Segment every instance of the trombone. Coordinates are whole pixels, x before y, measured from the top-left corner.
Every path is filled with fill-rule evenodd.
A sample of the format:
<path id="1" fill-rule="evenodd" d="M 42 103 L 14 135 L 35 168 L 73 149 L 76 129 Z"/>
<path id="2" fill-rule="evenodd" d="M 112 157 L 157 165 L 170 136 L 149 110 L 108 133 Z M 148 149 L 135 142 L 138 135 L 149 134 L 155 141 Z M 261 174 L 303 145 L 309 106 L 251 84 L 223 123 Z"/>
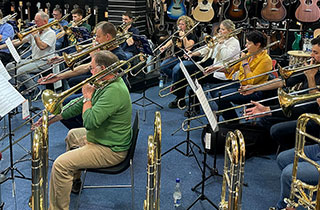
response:
<path id="1" fill-rule="evenodd" d="M 90 48 L 87 50 L 83 52 L 78 53 L 71 55 L 66 54 L 68 53 L 63 53 L 63 56 L 66 63 L 69 67 L 73 65 L 77 59 L 78 59 L 100 48 L 109 49 L 114 46 L 116 46 L 126 41 L 131 35 L 131 33 L 125 33 L 118 37 L 116 37 L 106 42 L 102 43 Z"/>
<path id="2" fill-rule="evenodd" d="M 292 173 L 292 180 L 290 193 L 290 197 L 283 200 L 287 203 L 287 207 L 296 208 L 299 206 L 302 206 L 307 209 L 311 210 L 318 210 L 320 207 L 320 177 L 317 185 L 311 185 L 304 182 L 298 179 L 297 178 L 298 163 L 301 159 L 309 163 L 314 166 L 320 174 L 320 165 L 315 161 L 306 156 L 304 152 L 305 142 L 306 142 L 305 138 L 307 137 L 312 140 L 319 144 L 320 140 L 319 138 L 309 134 L 305 131 L 307 130 L 306 126 L 309 121 L 314 121 L 318 125 L 320 125 L 320 116 L 316 114 L 304 113 L 298 118 L 296 130 L 296 134 L 295 149 L 293 166 Z"/>
<path id="3" fill-rule="evenodd" d="M 241 82 L 256 78 L 262 76 L 267 75 L 270 73 L 279 71 L 276 68 L 275 70 L 269 71 L 252 77 L 237 81 L 236 81 L 229 83 L 204 91 L 205 93 L 218 90 L 234 84 L 241 83 Z M 304 66 L 296 68 L 295 72 L 299 72 L 304 71 L 311 69 L 320 67 L 320 64 L 316 64 L 312 65 Z M 208 102 L 214 101 L 231 96 L 236 94 L 240 92 L 239 91 L 235 91 L 224 95 L 222 96 L 209 99 Z M 259 88 L 260 87 L 266 86 L 272 83 L 268 82 L 266 82 L 259 85 L 257 85 L 254 87 L 249 88 L 245 91 L 247 91 Z M 178 100 L 178 106 L 180 103 L 180 101 L 185 99 L 188 97 L 185 97 Z M 191 107 L 197 106 L 201 103 L 194 103 L 196 104 L 192 104 Z M 179 105 L 179 109 L 183 109 L 186 107 L 180 107 Z M 278 82 L 280 80 L 278 80 L 274 82 Z M 281 68 L 280 66 L 279 70 Z M 194 96 L 193 94 L 192 96 Z"/>
<path id="4" fill-rule="evenodd" d="M 214 73 L 215 72 L 230 68 L 240 62 L 252 56 L 256 55 L 265 50 L 273 46 L 278 43 L 280 42 L 278 41 L 277 41 L 270 44 L 263 48 L 262 48 L 255 52 L 251 54 L 249 54 L 241 58 L 233 60 L 229 60 L 230 58 L 226 59 L 229 61 L 223 61 L 222 60 L 223 66 L 205 75 L 201 76 L 198 80 L 198 81 Z M 164 97 L 174 93 L 175 92 L 179 90 L 188 86 L 188 84 L 185 84 L 177 88 L 170 92 L 166 93 L 163 94 L 164 91 L 169 90 L 174 86 L 186 80 L 186 78 L 184 78 L 164 88 L 159 91 L 159 95 L 160 97 Z M 200 73 L 204 73 L 201 71 L 197 71 L 199 72 L 196 72 L 189 76 L 191 76 L 192 77 Z"/>
<path id="5" fill-rule="evenodd" d="M 37 31 L 43 30 L 47 28 L 57 24 L 61 21 L 65 19 L 70 15 L 68 14 L 67 14 L 60 19 L 58 20 L 55 20 L 42 26 L 34 28 L 26 32 L 22 33 L 17 33 L 17 37 L 18 37 L 20 41 L 25 37 L 28 35 Z"/>
<path id="6" fill-rule="evenodd" d="M 126 28 L 130 25 L 136 22 L 140 17 L 141 16 L 138 16 L 134 18 L 130 21 L 126 23 L 122 23 L 121 25 L 117 27 L 117 35 L 122 35 L 125 31 Z"/>
<path id="7" fill-rule="evenodd" d="M 78 90 L 82 88 L 82 86 L 88 83 L 92 83 L 97 88 L 104 88 L 118 78 L 124 75 L 132 70 L 138 66 L 143 65 L 144 61 L 139 62 L 138 64 L 132 67 L 130 63 L 135 59 L 142 56 L 146 59 L 144 54 L 141 53 L 134 56 L 126 61 L 118 61 L 114 63 L 110 66 L 94 75 L 90 77 L 69 89 L 63 92 L 58 94 L 49 89 L 44 90 L 42 94 L 42 101 L 46 110 L 55 115 L 61 113 L 62 109 L 62 103 L 67 97 L 71 95 Z M 113 79 L 102 81 L 104 82 L 99 82 L 99 80 L 108 75 L 114 75 Z M 123 71 L 122 67 L 126 67 Z M 80 97 L 78 100 L 82 99 Z M 74 104 L 69 104 L 70 106 Z M 64 108 L 67 109 L 68 107 Z"/>
<path id="8" fill-rule="evenodd" d="M 12 14 L 10 16 L 10 14 L 6 16 L 1 19 L 0 20 L 0 25 L 5 23 L 9 21 L 17 16 L 17 13 Z"/>
<path id="9" fill-rule="evenodd" d="M 227 133 L 225 147 L 225 152 L 223 180 L 222 185 L 221 200 L 219 204 L 219 210 L 241 210 L 242 190 L 244 179 L 245 150 L 245 143 L 244 138 L 240 130 L 235 130 L 234 132 L 230 131 Z M 226 202 L 227 188 L 228 190 L 228 199 Z"/>
<path id="10" fill-rule="evenodd" d="M 217 125 L 227 123 L 234 121 L 243 119 L 247 119 L 248 117 L 252 117 L 259 116 L 275 112 L 282 111 L 283 111 L 284 115 L 288 117 L 291 115 L 291 111 L 294 106 L 298 107 L 311 104 L 315 102 L 313 100 L 320 97 L 320 92 L 319 92 L 315 94 L 306 94 L 294 96 L 291 95 L 293 94 L 300 93 L 311 90 L 316 88 L 310 88 L 292 93 L 288 94 L 282 89 L 280 87 L 278 90 L 278 96 L 265 99 L 258 101 L 259 102 L 263 102 L 271 100 L 278 98 L 279 102 L 281 108 L 276 109 L 266 112 L 256 114 L 248 116 L 243 116 L 218 122 Z M 196 120 L 207 116 L 204 114 L 185 119 L 182 123 L 182 130 L 187 132 L 204 128 L 207 125 L 203 125 L 194 127 L 188 127 L 187 125 L 189 121 Z M 249 103 L 237 106 L 228 108 L 223 110 L 220 110 L 215 112 L 216 114 L 220 114 L 224 112 L 243 107 L 245 107 L 252 104 L 250 103 Z M 316 89 L 320 88 L 318 85 Z"/>

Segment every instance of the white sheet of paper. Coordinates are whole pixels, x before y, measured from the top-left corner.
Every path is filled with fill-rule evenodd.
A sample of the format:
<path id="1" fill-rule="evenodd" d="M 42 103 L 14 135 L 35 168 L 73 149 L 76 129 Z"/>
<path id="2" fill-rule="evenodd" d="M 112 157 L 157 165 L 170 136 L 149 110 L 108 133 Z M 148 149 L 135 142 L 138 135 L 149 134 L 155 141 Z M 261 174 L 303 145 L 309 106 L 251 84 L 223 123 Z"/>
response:
<path id="1" fill-rule="evenodd" d="M 205 136 L 205 149 L 210 150 L 211 148 L 211 133 L 206 133 Z"/>
<path id="2" fill-rule="evenodd" d="M 0 75 L 0 117 L 2 117 L 9 113 L 12 110 L 18 106 L 25 101 L 25 99 L 2 75 Z"/>
<path id="3" fill-rule="evenodd" d="M 62 80 L 60 80 L 54 83 L 54 89 L 56 90 L 61 87 L 62 87 Z M 58 74 L 60 72 L 59 67 L 58 65 L 53 68 L 53 72 L 54 74 Z"/>
<path id="4" fill-rule="evenodd" d="M 11 54 L 16 62 L 19 63 L 21 60 L 21 58 L 18 53 L 12 42 L 10 38 L 7 38 L 7 40 L 5 42 Z"/>
<path id="5" fill-rule="evenodd" d="M 213 131 L 215 131 L 217 127 L 217 121 L 216 117 L 213 113 L 207 99 L 201 86 L 196 79 L 194 83 L 184 65 L 180 58 L 179 57 L 180 63 L 180 67 L 186 78 L 190 86 L 197 96 L 199 100 L 203 110 L 206 116 Z"/>
<path id="6" fill-rule="evenodd" d="M 29 106 L 29 102 L 30 101 L 26 100 L 22 103 L 22 119 L 27 119 L 30 115 Z"/>
<path id="7" fill-rule="evenodd" d="M 11 78 L 10 74 L 8 72 L 3 64 L 1 60 L 0 61 L 0 73 L 6 80 L 10 80 Z"/>

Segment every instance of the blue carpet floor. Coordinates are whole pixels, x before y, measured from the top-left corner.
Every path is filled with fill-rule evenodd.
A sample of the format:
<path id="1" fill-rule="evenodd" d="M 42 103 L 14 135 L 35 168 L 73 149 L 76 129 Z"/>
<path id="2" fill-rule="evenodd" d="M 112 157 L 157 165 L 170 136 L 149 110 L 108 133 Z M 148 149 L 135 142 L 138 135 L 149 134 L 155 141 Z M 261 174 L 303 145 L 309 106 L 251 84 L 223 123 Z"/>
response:
<path id="1" fill-rule="evenodd" d="M 134 112 L 139 109 L 140 117 L 140 128 L 134 161 L 135 189 L 135 209 L 143 209 L 143 202 L 145 198 L 147 178 L 147 143 L 148 135 L 153 135 L 153 123 L 155 111 L 160 111 L 162 119 L 162 152 L 166 151 L 180 142 L 186 139 L 186 133 L 180 130 L 172 136 L 171 134 L 180 127 L 184 119 L 182 110 L 174 109 L 168 109 L 167 104 L 173 99 L 173 95 L 162 99 L 158 95 L 159 87 L 154 87 L 147 90 L 146 95 L 153 100 L 164 106 L 164 109 L 159 109 L 156 105 L 151 105 L 145 108 L 146 121 L 143 120 L 144 116 L 143 109 L 136 105 L 133 106 Z M 275 160 L 275 154 L 267 155 L 268 159 L 257 157 L 252 157 L 245 161 L 245 182 L 248 186 L 243 188 L 242 209 L 247 210 L 256 210 L 267 209 L 271 206 L 275 205 L 278 199 L 280 190 L 279 182 L 280 171 L 277 166 Z M 174 150 L 162 157 L 161 164 L 161 186 L 160 205 L 162 210 L 167 210 L 174 209 L 172 196 L 175 184 L 175 180 L 178 176 L 181 180 L 182 196 L 182 205 L 180 209 L 186 209 L 200 194 L 190 189 L 201 180 L 201 172 L 195 158 L 193 157 L 187 157 Z M 114 209 L 124 210 L 131 209 L 131 192 L 127 189 L 98 189 L 94 190 L 85 190 L 81 197 L 81 209 L 109 210 Z M 17 178 L 16 177 L 15 182 L 16 195 L 14 201 L 12 191 L 13 187 L 11 179 L 1 185 L 2 191 L 2 199 L 5 203 L 4 209 L 15 209 L 20 210 L 29 209 L 28 204 L 29 198 L 31 194 L 31 181 Z M 60 122 L 50 126 L 49 133 L 49 157 L 54 160 L 65 151 L 65 144 L 64 139 L 68 131 Z M 220 201 L 222 178 L 218 176 L 214 176 L 205 182 L 205 195 L 213 202 L 217 205 Z M 129 170 L 121 175 L 109 176 L 104 175 L 88 174 L 87 177 L 88 183 L 117 183 L 128 180 Z M 29 136 L 13 146 L 14 161 L 18 160 L 30 150 L 30 138 Z M 15 164 L 15 167 L 23 174 L 28 177 L 31 177 L 31 162 L 29 160 Z M 205 200 L 196 203 L 192 209 L 198 210 L 205 209 L 215 209 Z M 10 159 L 8 150 L 3 153 L 3 158 L 0 162 L 1 171 L 8 167 Z M 200 139 L 201 131 L 191 131 L 190 137 L 195 143 L 202 147 Z M 224 159 L 223 155 L 218 155 L 217 160 L 217 168 L 222 175 Z M 9 124 L 7 120 L 2 119 L 0 122 L 1 131 L 0 135 L 4 135 L 8 131 L 5 127 Z M 29 124 L 15 133 L 14 140 L 25 134 L 29 129 Z M 13 128 L 15 128 L 23 122 L 19 113 L 12 120 Z M 74 207 L 77 196 L 71 194 L 71 200 L 70 209 L 74 209 Z M 8 138 L 5 138 L 0 144 L 0 149 L 5 148 L 8 144 Z M 199 154 L 198 150 L 194 147 L 195 154 L 201 163 L 203 159 L 203 155 Z M 142 95 L 131 93 L 132 101 L 138 98 Z M 208 161 L 209 166 L 213 166 L 213 160 L 212 156 L 208 156 Z M 183 151 L 186 151 L 186 143 L 179 148 Z M 42 108 L 41 101 L 33 104 Z M 51 170 L 52 162 L 50 162 L 49 171 Z M 30 159 L 30 154 L 25 157 Z M 19 175 L 16 171 L 14 175 Z M 200 191 L 201 187 L 196 189 Z"/>

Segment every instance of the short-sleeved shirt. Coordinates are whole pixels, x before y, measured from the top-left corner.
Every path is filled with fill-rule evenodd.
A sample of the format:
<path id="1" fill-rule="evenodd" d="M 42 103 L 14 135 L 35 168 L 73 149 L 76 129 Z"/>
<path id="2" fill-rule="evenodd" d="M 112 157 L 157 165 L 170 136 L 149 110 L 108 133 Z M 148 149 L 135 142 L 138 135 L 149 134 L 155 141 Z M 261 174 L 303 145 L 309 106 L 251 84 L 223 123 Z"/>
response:
<path id="1" fill-rule="evenodd" d="M 63 20 L 58 23 L 63 27 L 68 25 L 68 22 L 65 20 Z M 64 37 L 59 38 L 61 39 L 56 40 L 56 44 L 62 44 L 63 40 L 64 42 Z M 58 29 L 58 30 L 54 28 L 50 28 L 57 34 L 61 32 L 61 29 Z M 50 18 L 49 21 L 49 23 L 55 20 L 54 18 Z"/>
<path id="2" fill-rule="evenodd" d="M 52 53 L 53 54 L 55 52 L 56 36 L 55 32 L 50 28 L 46 28 L 48 29 L 44 29 L 40 35 L 40 40 L 47 44 L 48 46 L 46 49 L 42 50 L 38 47 L 32 34 L 28 35 L 26 38 L 31 45 L 32 54 L 32 58 L 35 59 L 48 54 Z"/>
<path id="3" fill-rule="evenodd" d="M 176 45 L 174 45 L 174 53 L 177 53 L 176 56 L 179 56 L 180 57 L 184 55 L 184 52 L 183 51 L 180 51 L 180 49 Z M 197 37 L 193 33 L 191 33 L 187 35 L 187 38 L 188 40 L 193 40 L 195 44 L 197 42 Z M 182 40 L 182 49 L 185 49 L 185 47 Z M 191 51 L 195 49 L 195 46 L 192 47 L 192 48 L 190 49 Z M 179 53 L 176 52 L 180 51 Z"/>

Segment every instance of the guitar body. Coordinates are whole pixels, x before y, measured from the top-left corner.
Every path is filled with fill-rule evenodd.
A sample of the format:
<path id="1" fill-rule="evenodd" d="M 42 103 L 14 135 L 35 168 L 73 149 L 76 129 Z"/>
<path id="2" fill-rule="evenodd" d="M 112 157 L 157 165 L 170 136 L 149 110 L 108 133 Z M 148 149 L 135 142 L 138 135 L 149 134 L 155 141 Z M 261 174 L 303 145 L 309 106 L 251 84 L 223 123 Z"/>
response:
<path id="1" fill-rule="evenodd" d="M 228 3 L 228 5 L 224 15 L 225 17 L 225 19 L 229 19 L 233 21 L 234 22 L 240 22 L 246 20 L 248 16 L 247 8 L 245 5 L 245 0 L 230 0 Z"/>
<path id="2" fill-rule="evenodd" d="M 176 20 L 181 16 L 186 15 L 186 12 L 187 14 L 186 8 L 184 4 L 184 0 L 172 0 L 170 5 L 169 6 L 167 10 L 167 14 L 170 19 Z"/>
<path id="3" fill-rule="evenodd" d="M 295 37 L 295 40 L 292 45 L 292 50 L 300 50 L 300 44 L 301 38 L 301 34 L 299 34 L 296 32 L 294 33 Z"/>
<path id="4" fill-rule="evenodd" d="M 295 13 L 296 18 L 300 21 L 303 22 L 315 22 L 319 19 L 320 15 L 320 10 L 318 6 L 317 5 L 317 0 L 300 0 L 300 4 Z"/>
<path id="5" fill-rule="evenodd" d="M 261 11 L 261 15 L 264 20 L 274 22 L 278 22 L 284 20 L 284 19 L 286 16 L 287 12 L 285 8 L 282 3 L 282 0 L 268 0 L 267 3 L 267 4 Z"/>
<path id="6" fill-rule="evenodd" d="M 200 22 L 208 22 L 212 20 L 214 16 L 214 11 L 212 7 L 213 0 L 198 0 L 198 4 L 196 8 L 193 10 L 192 14 L 195 20 L 199 21 Z"/>

